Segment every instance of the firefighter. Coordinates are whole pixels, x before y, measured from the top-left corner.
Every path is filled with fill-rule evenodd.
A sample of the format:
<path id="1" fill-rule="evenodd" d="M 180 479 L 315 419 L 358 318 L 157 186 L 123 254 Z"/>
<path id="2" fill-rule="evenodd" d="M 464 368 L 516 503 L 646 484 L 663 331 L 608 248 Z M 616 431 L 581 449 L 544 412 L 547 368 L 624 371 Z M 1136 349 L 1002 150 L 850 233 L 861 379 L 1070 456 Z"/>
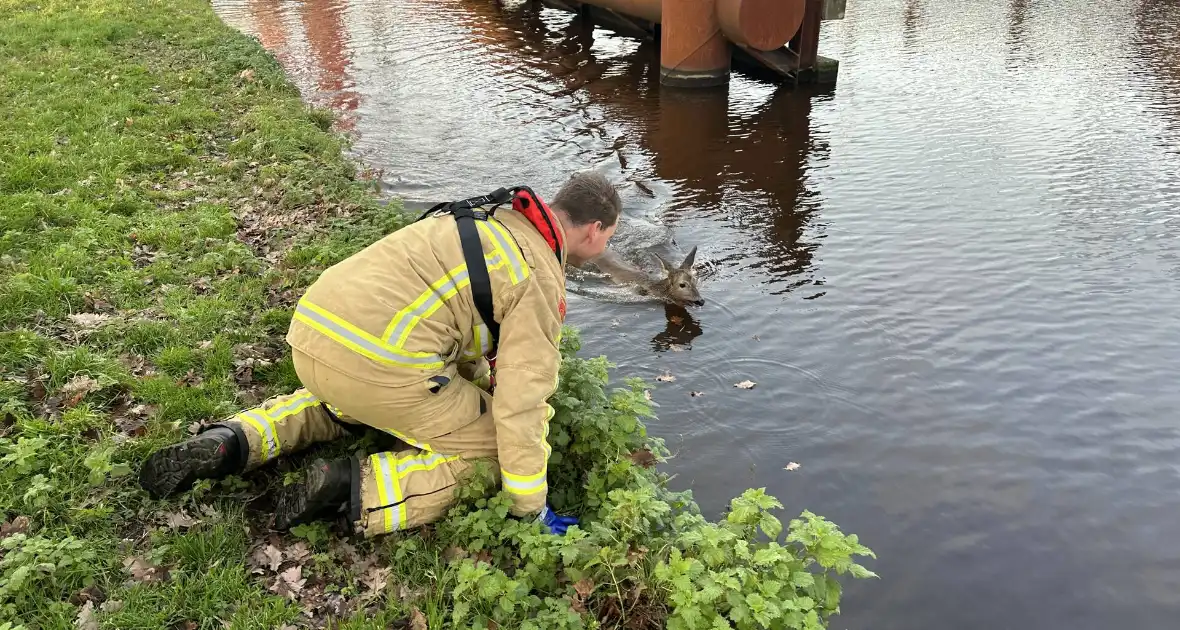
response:
<path id="1" fill-rule="evenodd" d="M 559 342 L 566 311 L 564 265 L 579 266 L 602 252 L 613 234 L 622 207 L 617 191 L 603 175 L 590 171 L 573 174 L 553 198 L 551 207 L 526 187 L 499 190 L 489 195 L 435 206 L 421 218 L 324 271 L 299 300 L 286 338 L 302 388 L 212 424 L 190 439 L 153 452 L 140 471 L 139 482 L 155 499 L 185 491 L 198 479 L 245 473 L 317 443 L 338 439 L 350 431 L 372 427 L 397 439 L 404 447 L 363 457 L 313 461 L 302 481 L 286 487 L 278 497 L 274 525 L 278 530 L 343 512 L 366 537 L 412 528 L 439 519 L 453 503 L 456 483 L 481 458 L 498 465 L 500 483 L 513 499 L 513 516 L 539 519 L 551 533 L 562 534 L 577 519 L 554 514 L 547 502 L 548 424 L 555 410 L 546 401 L 556 390 L 560 361 Z"/>

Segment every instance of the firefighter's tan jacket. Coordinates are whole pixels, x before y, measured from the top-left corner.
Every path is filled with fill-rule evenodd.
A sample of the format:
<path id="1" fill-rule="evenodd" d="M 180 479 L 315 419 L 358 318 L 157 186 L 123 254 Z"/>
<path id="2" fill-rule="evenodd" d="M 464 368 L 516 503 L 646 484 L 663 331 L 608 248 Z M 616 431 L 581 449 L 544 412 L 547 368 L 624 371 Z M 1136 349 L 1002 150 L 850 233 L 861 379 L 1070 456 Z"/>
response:
<path id="1" fill-rule="evenodd" d="M 429 387 L 461 377 L 460 364 L 480 361 L 490 348 L 490 335 L 474 306 L 456 222 L 452 215 L 425 218 L 391 234 L 325 271 L 300 300 L 286 339 L 290 346 L 356 380 L 387 387 Z M 494 313 L 501 326 L 491 410 L 494 420 L 502 486 L 514 497 L 514 513 L 520 517 L 541 510 L 547 496 L 548 424 L 554 413 L 547 400 L 556 390 L 560 363 L 559 343 L 565 311 L 564 259 L 559 262 L 539 231 L 520 212 L 501 207 L 489 221 L 477 221 L 492 286 Z M 403 428 L 425 438 L 448 434 L 480 416 L 478 408 L 469 415 L 420 418 L 407 414 L 418 426 Z"/>

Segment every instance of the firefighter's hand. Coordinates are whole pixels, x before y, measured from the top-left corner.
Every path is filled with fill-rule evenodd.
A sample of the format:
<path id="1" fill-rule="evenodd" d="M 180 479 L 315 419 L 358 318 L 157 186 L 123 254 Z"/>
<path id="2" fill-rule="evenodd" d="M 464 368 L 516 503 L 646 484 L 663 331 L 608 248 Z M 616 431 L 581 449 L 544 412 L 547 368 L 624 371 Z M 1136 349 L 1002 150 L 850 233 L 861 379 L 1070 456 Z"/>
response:
<path id="1" fill-rule="evenodd" d="M 558 515 L 551 510 L 547 503 L 541 511 L 537 520 L 543 524 L 545 530 L 549 533 L 557 535 L 564 535 L 569 526 L 578 524 L 578 519 L 574 517 Z"/>

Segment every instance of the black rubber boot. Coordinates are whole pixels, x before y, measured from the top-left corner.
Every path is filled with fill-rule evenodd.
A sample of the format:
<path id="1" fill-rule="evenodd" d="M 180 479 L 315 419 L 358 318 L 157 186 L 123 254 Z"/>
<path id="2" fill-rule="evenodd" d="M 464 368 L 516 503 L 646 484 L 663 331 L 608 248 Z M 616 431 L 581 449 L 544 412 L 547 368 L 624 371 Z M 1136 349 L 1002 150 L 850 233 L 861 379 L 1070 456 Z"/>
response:
<path id="1" fill-rule="evenodd" d="M 198 479 L 209 478 L 217 479 L 233 474 L 241 470 L 245 454 L 237 433 L 226 426 L 215 426 L 185 441 L 162 448 L 151 455 L 140 470 L 139 483 L 152 497 L 157 499 L 188 490 Z"/>
<path id="2" fill-rule="evenodd" d="M 274 528 L 282 530 L 317 519 L 322 516 L 338 513 L 348 508 L 354 502 L 354 484 L 355 472 L 352 457 L 327 462 L 317 458 L 306 471 L 304 480 L 286 487 L 281 492 L 276 504 Z M 359 491 L 359 480 L 357 480 L 355 490 Z"/>

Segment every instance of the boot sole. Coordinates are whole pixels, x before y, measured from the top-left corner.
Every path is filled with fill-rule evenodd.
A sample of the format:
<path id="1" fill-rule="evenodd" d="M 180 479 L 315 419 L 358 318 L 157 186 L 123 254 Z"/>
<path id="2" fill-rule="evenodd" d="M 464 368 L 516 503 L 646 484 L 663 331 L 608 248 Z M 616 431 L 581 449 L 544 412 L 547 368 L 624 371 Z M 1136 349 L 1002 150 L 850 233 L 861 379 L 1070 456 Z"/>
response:
<path id="1" fill-rule="evenodd" d="M 340 501 L 332 496 L 332 489 L 328 487 L 325 469 L 327 463 L 322 460 L 317 460 L 306 470 L 306 480 L 288 487 L 283 490 L 278 499 L 275 511 L 274 529 L 285 530 L 312 521 L 332 508 L 338 507 Z"/>
<path id="2" fill-rule="evenodd" d="M 162 448 L 151 456 L 145 463 L 140 472 L 139 483 L 153 498 L 158 499 L 189 490 L 197 479 L 212 476 L 217 472 L 226 456 L 226 448 L 224 442 L 211 438 L 203 440 L 199 439 Z"/>

